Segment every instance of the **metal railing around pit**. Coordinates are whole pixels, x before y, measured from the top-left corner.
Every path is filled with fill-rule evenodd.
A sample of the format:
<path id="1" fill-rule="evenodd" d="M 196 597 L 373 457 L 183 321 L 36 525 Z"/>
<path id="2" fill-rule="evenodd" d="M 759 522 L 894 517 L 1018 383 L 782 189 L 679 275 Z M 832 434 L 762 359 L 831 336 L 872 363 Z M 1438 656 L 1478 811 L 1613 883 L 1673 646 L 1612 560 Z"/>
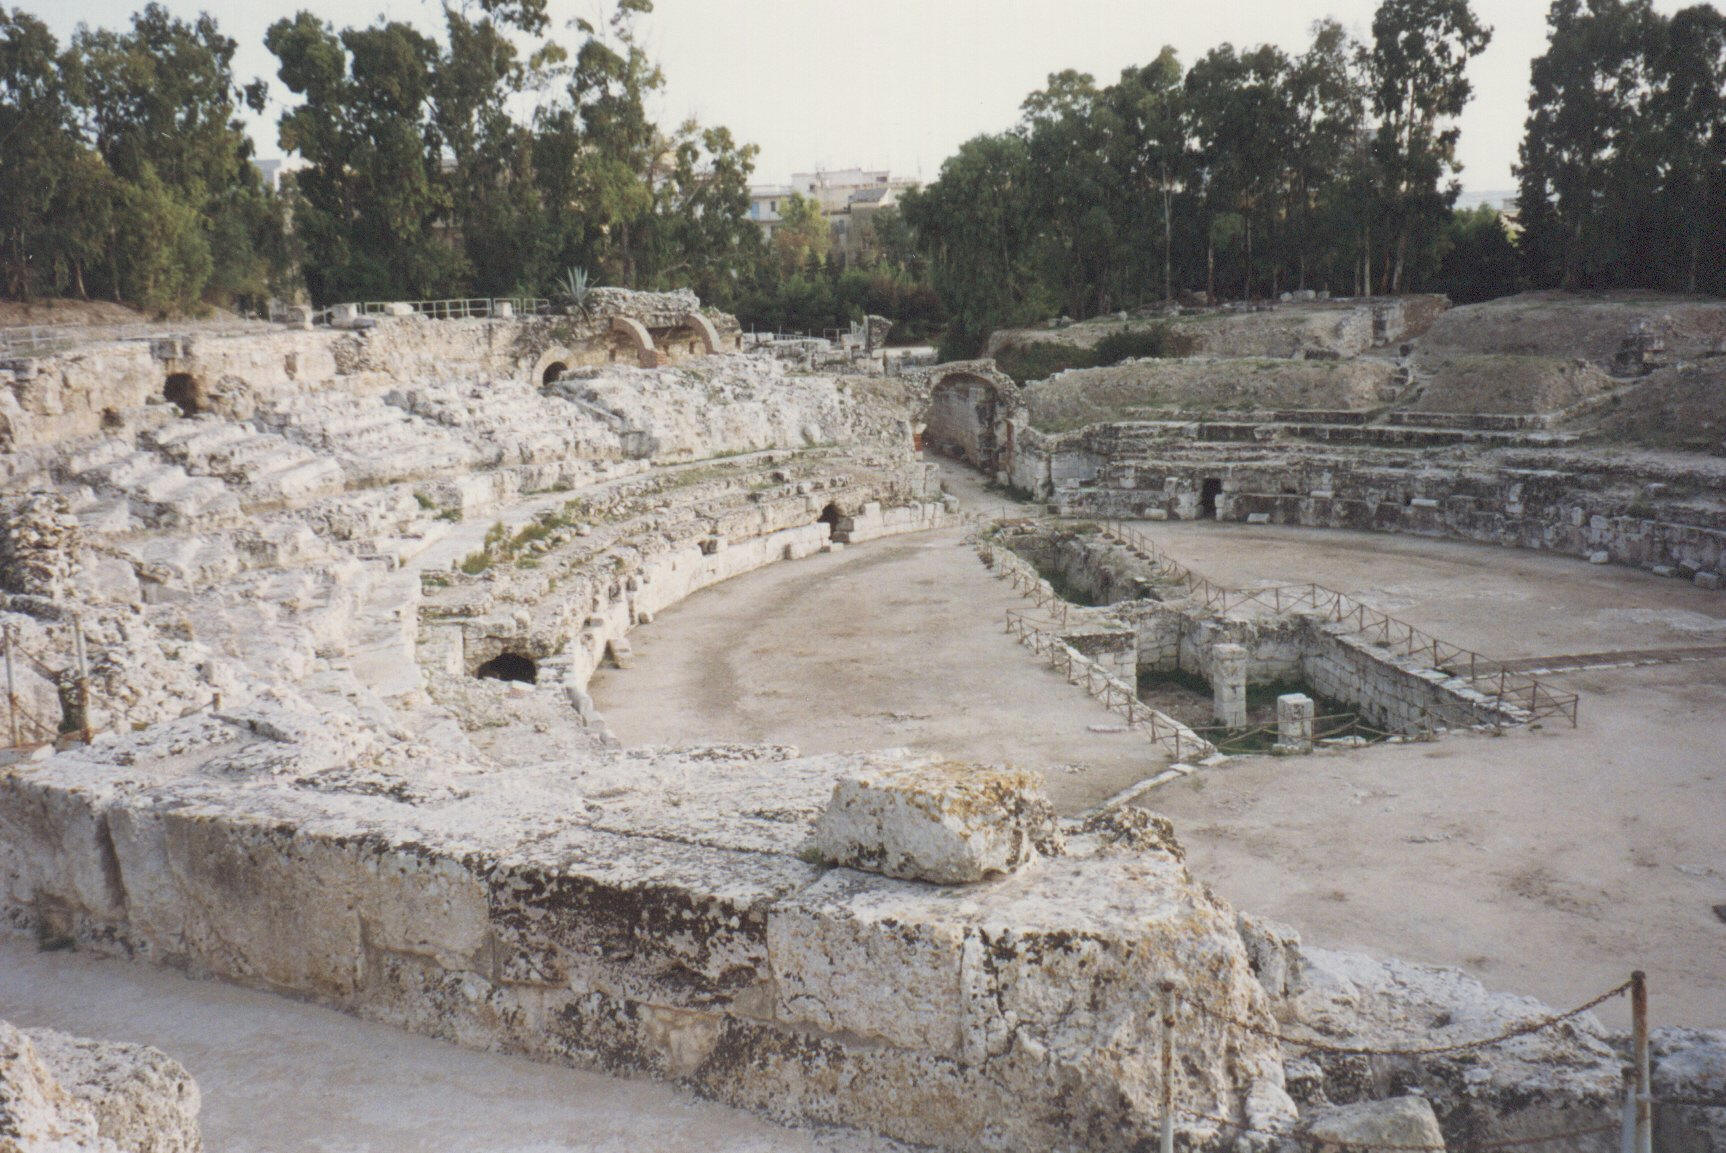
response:
<path id="1" fill-rule="evenodd" d="M 1217 751 L 1215 746 L 1184 726 L 1140 701 L 1134 688 L 1068 644 L 1057 634 L 1029 619 L 1024 613 L 1007 610 L 1005 629 L 1039 656 L 1047 658 L 1052 668 L 1064 674 L 1069 684 L 1082 685 L 1090 695 L 1126 721 L 1129 730 L 1140 733 L 1169 753 L 1176 762 L 1208 757 Z"/>
<path id="2" fill-rule="evenodd" d="M 1329 622 L 1350 626 L 1350 635 L 1360 636 L 1395 655 L 1426 661 L 1431 668 L 1466 681 L 1471 689 L 1487 698 L 1498 712 L 1516 710 L 1531 720 L 1557 716 L 1578 724 L 1579 694 L 1556 691 L 1533 676 L 1504 670 L 1501 664 L 1475 651 L 1445 641 L 1343 593 L 1314 584 L 1278 585 L 1246 590 L 1224 588 L 1192 573 L 1168 556 L 1144 532 L 1117 520 L 1097 522 L 1105 535 L 1137 553 L 1186 588 L 1188 596 L 1221 615 L 1248 606 L 1262 607 L 1278 615 L 1296 611 L 1316 613 Z"/>

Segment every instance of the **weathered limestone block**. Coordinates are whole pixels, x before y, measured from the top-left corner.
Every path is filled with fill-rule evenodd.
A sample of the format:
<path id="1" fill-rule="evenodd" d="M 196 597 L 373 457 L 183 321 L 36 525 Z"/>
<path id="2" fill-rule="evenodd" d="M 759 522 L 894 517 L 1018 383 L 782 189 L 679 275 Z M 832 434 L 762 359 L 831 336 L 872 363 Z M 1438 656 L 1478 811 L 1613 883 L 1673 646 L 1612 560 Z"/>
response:
<path id="1" fill-rule="evenodd" d="M 753 1104 L 782 1108 L 762 1087 L 772 1085 L 795 1098 L 839 1078 L 851 1097 L 814 1112 L 854 1123 L 861 1105 L 874 1127 L 898 1137 L 962 1148 L 982 1148 L 981 1133 L 1004 1148 L 1051 1146 L 1127 1150 L 1154 1131 L 1158 1101 L 1159 1007 L 1165 978 L 1182 981 L 1183 995 L 1241 1019 L 1269 1020 L 1264 992 L 1254 978 L 1230 912 L 1203 892 L 1174 858 L 1163 852 L 1105 853 L 1086 842 L 1083 857 L 1061 856 L 1042 867 L 956 891 L 837 869 L 772 910 L 768 937 L 781 1023 L 863 1041 L 818 1058 L 823 1068 L 797 1070 L 756 1036 L 750 1086 L 736 1086 Z M 1273 1044 L 1192 1013 L 1182 1025 L 1179 1099 L 1189 1109 L 1275 1123 L 1293 1118 Z M 914 1066 L 896 1092 L 860 1090 L 870 1067 Z"/>
<path id="2" fill-rule="evenodd" d="M 1651 1035 L 1652 1087 L 1656 1098 L 1720 1103 L 1712 1107 L 1698 1105 L 1668 1106 L 1656 1109 L 1654 1146 L 1663 1153 L 1726 1153 L 1726 1030 L 1659 1029 Z"/>
<path id="3" fill-rule="evenodd" d="M 1396 1146 L 1444 1149 L 1444 1136 L 1430 1103 L 1423 1097 L 1405 1096 L 1390 1099 L 1345 1105 L 1323 1110 L 1307 1120 L 1304 1128 L 1308 1146 L 1322 1153 L 1351 1153 L 1356 1150 Z"/>
<path id="4" fill-rule="evenodd" d="M 362 986 L 365 968 L 361 920 L 356 910 L 361 872 L 353 850 L 308 838 L 293 823 L 192 802 L 169 794 L 157 806 L 146 802 L 113 806 L 108 815 L 114 852 L 126 884 L 128 933 L 135 945 L 160 958 L 186 960 L 209 972 L 241 982 L 338 998 L 350 996 Z"/>
<path id="5" fill-rule="evenodd" d="M 101 809 L 118 790 L 112 783 L 67 785 L 54 759 L 31 773 L 0 773 L 0 896 L 5 902 L 5 917 L 18 922 L 28 921 L 45 942 L 64 942 L 104 929 L 122 919 L 125 894 L 117 885 L 111 839 Z"/>
<path id="6" fill-rule="evenodd" d="M 709 1008 L 742 1002 L 750 1010 L 767 975 L 767 909 L 775 901 L 819 876 L 819 870 L 793 858 L 721 849 L 575 827 L 500 860 L 491 877 L 490 902 L 499 978 L 506 983 L 594 991 L 672 1007 Z"/>
<path id="7" fill-rule="evenodd" d="M 1301 939 L 1297 931 L 1289 926 L 1245 912 L 1238 912 L 1236 925 L 1248 954 L 1253 971 L 1268 994 L 1277 999 L 1287 998 L 1300 988 L 1302 973 Z"/>
<path id="8" fill-rule="evenodd" d="M 1452 1143 L 1477 1143 L 1614 1123 L 1619 1119 L 1622 1100 L 1622 1060 L 1607 1043 L 1599 1021 L 1587 1014 L 1562 1024 L 1483 1049 L 1371 1060 L 1318 1053 L 1310 1055 L 1319 1072 L 1307 1097 L 1314 1104 L 1378 1097 L 1417 1086 L 1430 1101 Z M 1490 992 L 1460 971 L 1310 948 L 1302 949 L 1302 981 L 1290 1003 L 1297 1021 L 1316 1036 L 1343 1044 L 1404 1048 L 1416 1037 L 1426 1046 L 1490 1037 L 1553 1011 L 1532 998 Z M 1616 1137 L 1608 1135 L 1578 1149 L 1616 1149 Z"/>
<path id="9" fill-rule="evenodd" d="M 901 878 L 945 884 L 966 884 L 1018 869 L 1045 854 L 1059 853 L 1061 844 L 1053 807 L 1042 794 L 1040 774 L 942 761 L 907 764 L 874 762 L 858 775 L 839 781 L 815 832 L 814 847 L 825 862 Z"/>
<path id="10" fill-rule="evenodd" d="M 1310 753 L 1313 747 L 1315 706 L 1313 700 L 1305 694 L 1285 694 L 1278 697 L 1277 706 L 1278 737 L 1275 748 L 1279 752 L 1294 754 Z"/>
<path id="11" fill-rule="evenodd" d="M 1247 723 L 1246 681 L 1249 661 L 1248 649 L 1238 644 L 1219 644 L 1212 647 L 1210 664 L 1214 715 L 1218 723 L 1230 728 L 1244 728 Z"/>
<path id="12" fill-rule="evenodd" d="M 198 1086 L 183 1066 L 159 1050 L 145 1045 L 87 1039 L 43 1029 L 25 1031 L 40 1058 L 60 1085 L 92 1110 L 99 1135 L 129 1153 L 197 1153 L 202 1148 L 198 1120 L 201 1102 Z"/>
<path id="13" fill-rule="evenodd" d="M 118 1146 L 99 1135 L 94 1111 L 59 1083 L 28 1037 L 10 1024 L 0 1021 L 0 1153 L 37 1153 L 46 1149 L 76 1153 L 116 1153 Z"/>

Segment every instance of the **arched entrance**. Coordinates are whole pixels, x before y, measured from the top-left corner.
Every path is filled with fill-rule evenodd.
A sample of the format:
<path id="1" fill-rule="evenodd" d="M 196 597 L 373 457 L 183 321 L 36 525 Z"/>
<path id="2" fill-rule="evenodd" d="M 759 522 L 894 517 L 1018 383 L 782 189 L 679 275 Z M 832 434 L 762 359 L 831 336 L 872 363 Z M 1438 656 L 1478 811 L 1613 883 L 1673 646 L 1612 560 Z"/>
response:
<path id="1" fill-rule="evenodd" d="M 541 374 L 540 381 L 542 387 L 550 385 L 561 379 L 568 372 L 569 367 L 566 362 L 559 360 L 551 363 L 546 366 Z"/>
<path id="2" fill-rule="evenodd" d="M 178 407 L 184 416 L 191 417 L 207 411 L 202 388 L 197 381 L 190 373 L 176 372 L 169 375 L 164 383 L 163 392 L 164 398 Z"/>
<path id="3" fill-rule="evenodd" d="M 532 658 L 514 652 L 506 652 L 481 664 L 475 671 L 476 678 L 501 680 L 531 684 L 537 684 L 537 663 Z"/>
<path id="4" fill-rule="evenodd" d="M 932 376 L 929 408 L 921 439 L 924 446 L 947 455 L 958 457 L 990 476 L 1010 467 L 1011 429 L 1009 418 L 1019 402 L 1017 385 L 994 369 L 993 362 L 984 361 L 938 368 Z"/>
<path id="5" fill-rule="evenodd" d="M 816 523 L 829 525 L 830 532 L 836 531 L 842 515 L 836 504 L 830 502 L 824 508 L 817 519 Z"/>

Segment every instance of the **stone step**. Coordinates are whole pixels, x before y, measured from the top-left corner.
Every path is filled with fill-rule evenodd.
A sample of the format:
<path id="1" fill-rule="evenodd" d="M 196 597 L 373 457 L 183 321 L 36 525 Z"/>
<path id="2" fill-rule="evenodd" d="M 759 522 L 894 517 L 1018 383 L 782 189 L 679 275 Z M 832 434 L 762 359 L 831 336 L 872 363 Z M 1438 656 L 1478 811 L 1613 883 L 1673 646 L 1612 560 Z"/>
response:
<path id="1" fill-rule="evenodd" d="M 194 477 L 152 501 L 172 522 L 183 525 L 228 518 L 241 511 L 238 497 L 223 483 L 212 478 Z"/>
<path id="2" fill-rule="evenodd" d="M 163 471 L 164 465 L 161 459 L 153 453 L 129 450 L 125 456 L 110 461 L 90 470 L 82 476 L 96 487 L 127 491 L 135 488 L 146 479 Z"/>
<path id="3" fill-rule="evenodd" d="M 87 447 L 72 453 L 66 458 L 65 472 L 69 475 L 82 477 L 86 474 L 102 468 L 136 452 L 134 446 L 128 441 L 116 438 L 105 438 Z"/>
<path id="4" fill-rule="evenodd" d="M 246 481 L 248 487 L 254 490 L 267 490 L 285 500 L 296 500 L 338 492 L 345 487 L 346 477 L 339 465 L 331 459 L 319 457 L 307 457 L 285 462 L 278 467 L 249 474 Z"/>

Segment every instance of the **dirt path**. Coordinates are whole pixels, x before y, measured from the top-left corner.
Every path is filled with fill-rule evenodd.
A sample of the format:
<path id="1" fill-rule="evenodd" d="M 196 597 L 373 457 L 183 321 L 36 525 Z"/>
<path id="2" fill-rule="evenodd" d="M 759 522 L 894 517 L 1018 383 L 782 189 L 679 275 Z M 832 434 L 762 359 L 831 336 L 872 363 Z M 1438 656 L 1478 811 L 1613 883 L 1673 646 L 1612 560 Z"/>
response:
<path id="1" fill-rule="evenodd" d="M 1582 693 L 1580 728 L 1559 722 L 1500 738 L 1452 736 L 1437 743 L 1290 759 L 1245 758 L 1153 793 L 1144 803 L 1173 817 L 1196 872 L 1236 904 L 1294 924 L 1310 942 L 1462 967 L 1493 987 L 1532 994 L 1560 1007 L 1578 1003 L 1641 967 L 1649 972 L 1656 1023 L 1726 1026 L 1726 926 L 1711 910 L 1726 898 L 1726 659 L 1554 673 L 1553 685 Z M 1402 537 L 1210 524 L 1140 525 L 1180 561 L 1225 584 L 1248 585 L 1266 580 L 1313 581 L 1345 591 L 1445 638 L 1509 660 L 1557 654 L 1701 650 L 1726 640 L 1726 599 L 1678 582 L 1547 555 Z M 1604 1012 L 1621 1024 L 1621 1005 Z"/>
<path id="2" fill-rule="evenodd" d="M 877 541 L 836 553 L 768 567 L 696 594 L 630 634 L 636 657 L 629 670 L 602 670 L 589 689 L 616 735 L 628 746 L 726 741 L 778 742 L 821 753 L 905 745 L 979 763 L 1004 762 L 1045 772 L 1051 798 L 1063 812 L 1081 811 L 1161 769 L 1168 759 L 1140 735 L 1121 731 L 1121 720 L 1044 666 L 1003 630 L 1004 611 L 1029 607 L 1006 583 L 989 575 L 957 529 Z"/>

